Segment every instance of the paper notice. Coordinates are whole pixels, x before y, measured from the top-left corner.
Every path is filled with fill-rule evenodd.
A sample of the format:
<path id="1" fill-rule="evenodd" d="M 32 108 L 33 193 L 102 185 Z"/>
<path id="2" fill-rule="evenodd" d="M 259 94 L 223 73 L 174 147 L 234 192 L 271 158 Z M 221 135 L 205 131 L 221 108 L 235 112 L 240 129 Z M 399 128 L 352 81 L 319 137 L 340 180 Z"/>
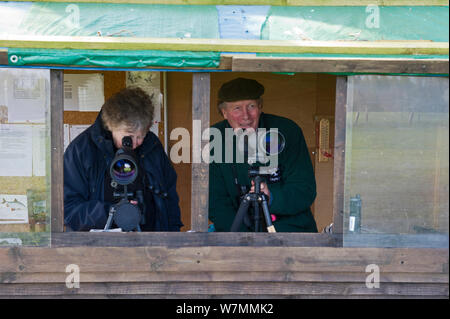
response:
<path id="1" fill-rule="evenodd" d="M 64 111 L 92 111 L 99 112 L 104 102 L 104 79 L 103 74 L 96 73 L 94 74 L 64 74 Z"/>
<path id="2" fill-rule="evenodd" d="M 73 141 L 75 138 L 89 127 L 91 126 L 89 125 L 70 125 L 69 132 L 69 134 L 70 138 L 69 143 Z"/>
<path id="3" fill-rule="evenodd" d="M 4 124 L 6 115 L 8 123 L 23 123 L 27 122 L 34 123 L 45 123 L 46 112 L 49 108 L 49 74 L 48 70 L 31 70 L 9 69 L 0 69 L 0 84 L 3 97 L 0 101 L 1 117 L 0 122 Z"/>
<path id="4" fill-rule="evenodd" d="M 32 176 L 32 157 L 33 147 L 32 127 L 28 125 L 14 124 L 0 124 L 0 176 Z"/>

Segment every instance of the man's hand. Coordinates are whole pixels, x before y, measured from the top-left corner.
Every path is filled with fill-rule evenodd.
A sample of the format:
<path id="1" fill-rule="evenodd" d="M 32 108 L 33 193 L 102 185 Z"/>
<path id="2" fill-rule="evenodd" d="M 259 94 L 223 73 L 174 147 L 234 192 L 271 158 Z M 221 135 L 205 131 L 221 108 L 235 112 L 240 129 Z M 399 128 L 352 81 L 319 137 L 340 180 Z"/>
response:
<path id="1" fill-rule="evenodd" d="M 260 192 L 264 193 L 267 197 L 267 202 L 270 202 L 270 191 L 266 183 L 264 182 L 263 181 L 260 185 Z M 254 193 L 255 191 L 255 187 L 253 179 L 251 182 L 252 187 L 251 185 L 250 193 Z"/>

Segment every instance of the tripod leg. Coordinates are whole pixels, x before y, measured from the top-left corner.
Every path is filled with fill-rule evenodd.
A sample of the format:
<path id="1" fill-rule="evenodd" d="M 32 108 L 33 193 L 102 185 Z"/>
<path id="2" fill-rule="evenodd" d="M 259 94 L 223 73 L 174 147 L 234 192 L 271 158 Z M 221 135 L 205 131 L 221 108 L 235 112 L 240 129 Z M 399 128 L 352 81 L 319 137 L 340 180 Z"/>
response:
<path id="1" fill-rule="evenodd" d="M 108 218 L 106 224 L 104 228 L 104 230 L 109 230 L 111 226 L 113 218 L 113 217 L 115 210 L 112 206 L 110 209 Z"/>
<path id="2" fill-rule="evenodd" d="M 262 228 L 261 230 L 262 225 L 260 222 L 260 213 L 259 204 L 257 200 L 253 202 L 254 216 L 254 231 L 257 232 L 262 232 Z"/>
<path id="3" fill-rule="evenodd" d="M 250 201 L 244 197 L 237 212 L 236 216 L 231 227 L 230 231 L 233 232 L 237 232 L 239 229 L 243 221 L 244 217 L 247 213 L 250 203 Z"/>
<path id="4" fill-rule="evenodd" d="M 262 206 L 264 215 L 266 222 L 267 227 L 267 231 L 272 233 L 276 232 L 276 231 L 272 223 L 272 222 L 269 211 L 267 201 L 265 196 L 262 196 Z"/>

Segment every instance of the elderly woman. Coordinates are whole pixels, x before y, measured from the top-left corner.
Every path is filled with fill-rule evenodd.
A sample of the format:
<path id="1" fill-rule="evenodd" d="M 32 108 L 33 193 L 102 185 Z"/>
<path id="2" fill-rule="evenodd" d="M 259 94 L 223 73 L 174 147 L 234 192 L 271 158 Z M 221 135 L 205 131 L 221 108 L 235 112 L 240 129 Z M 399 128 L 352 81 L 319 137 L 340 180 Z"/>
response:
<path id="1" fill-rule="evenodd" d="M 176 190 L 176 174 L 158 138 L 149 129 L 153 120 L 153 107 L 150 97 L 140 88 L 126 88 L 116 94 L 106 101 L 95 123 L 77 137 L 68 147 L 64 155 L 64 218 L 66 227 L 74 231 L 86 231 L 92 229 L 104 229 L 110 215 L 114 215 L 121 200 L 140 207 L 141 217 L 137 230 L 148 231 L 179 231 L 182 224 L 180 217 L 179 200 Z M 137 164 L 137 177 L 126 186 L 116 183 L 110 172 L 110 167 L 117 151 L 123 148 L 122 142 L 126 136 L 129 142 L 129 150 L 134 153 Z M 121 227 L 114 218 L 110 228 Z M 137 201 L 137 193 L 141 194 L 142 202 Z M 117 194 L 130 194 L 117 197 Z"/>

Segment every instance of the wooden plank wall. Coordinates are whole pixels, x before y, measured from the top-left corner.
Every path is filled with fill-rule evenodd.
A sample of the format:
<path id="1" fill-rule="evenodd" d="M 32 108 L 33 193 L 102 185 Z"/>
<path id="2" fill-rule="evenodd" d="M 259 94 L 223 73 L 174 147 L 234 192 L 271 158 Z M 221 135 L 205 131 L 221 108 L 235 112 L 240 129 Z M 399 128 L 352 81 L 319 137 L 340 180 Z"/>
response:
<path id="1" fill-rule="evenodd" d="M 161 247 L 114 247 L 0 248 L 0 298 L 48 297 L 57 298 L 78 297 L 101 298 L 277 298 L 448 298 L 448 249 L 391 249 L 371 248 L 289 247 L 185 247 L 173 248 Z M 79 270 L 80 288 L 67 288 L 66 279 L 71 272 L 67 265 L 76 265 Z M 366 281 L 374 272 L 368 265 L 376 265 L 379 270 L 380 283 L 378 288 L 367 288 Z"/>

